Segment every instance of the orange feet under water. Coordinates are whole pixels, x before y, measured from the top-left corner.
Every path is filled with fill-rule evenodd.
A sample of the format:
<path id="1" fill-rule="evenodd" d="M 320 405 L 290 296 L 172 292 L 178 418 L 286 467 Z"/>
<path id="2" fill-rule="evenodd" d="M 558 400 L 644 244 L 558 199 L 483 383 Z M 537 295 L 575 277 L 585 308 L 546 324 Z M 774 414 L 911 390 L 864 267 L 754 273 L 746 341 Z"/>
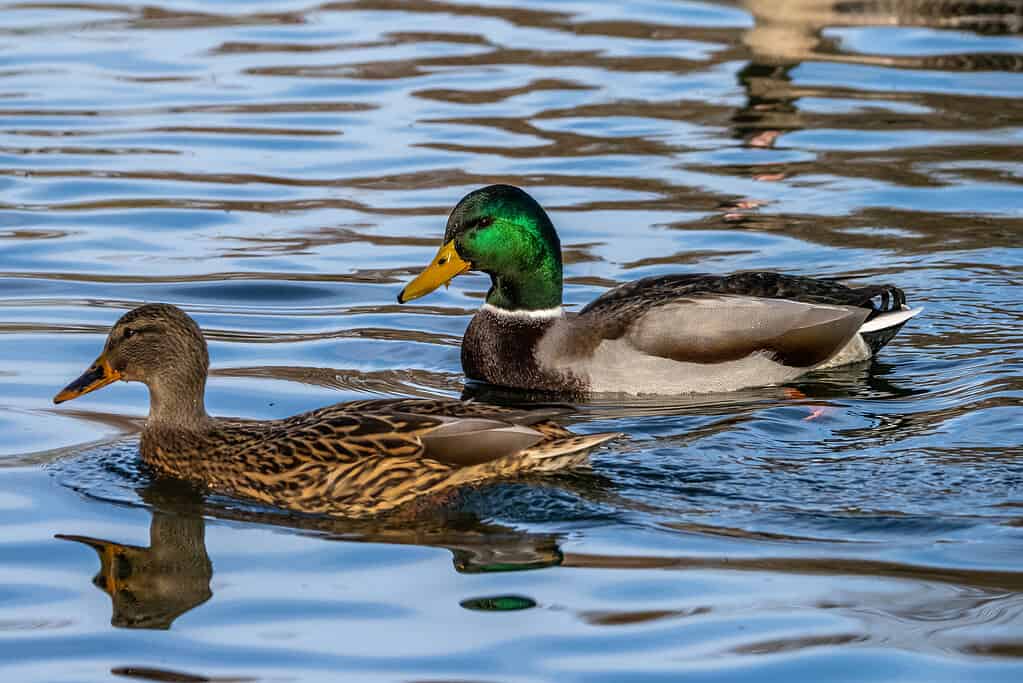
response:
<path id="1" fill-rule="evenodd" d="M 833 409 L 831 407 L 822 405 L 807 405 L 810 414 L 803 418 L 803 421 L 811 421 L 819 418 L 831 413 Z M 785 388 L 784 392 L 787 397 L 792 400 L 805 400 L 809 398 L 805 393 L 795 388 Z"/>

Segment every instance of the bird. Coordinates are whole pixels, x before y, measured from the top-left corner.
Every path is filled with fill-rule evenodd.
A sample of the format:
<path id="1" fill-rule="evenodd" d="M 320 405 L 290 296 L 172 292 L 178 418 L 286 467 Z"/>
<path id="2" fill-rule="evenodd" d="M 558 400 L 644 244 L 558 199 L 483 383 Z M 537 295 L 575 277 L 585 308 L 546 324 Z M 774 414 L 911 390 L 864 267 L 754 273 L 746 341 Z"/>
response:
<path id="1" fill-rule="evenodd" d="M 422 297 L 467 271 L 485 272 L 492 281 L 484 302 L 470 321 L 461 344 L 461 364 L 468 380 L 523 390 L 577 394 L 601 393 L 666 394 L 721 392 L 788 382 L 807 372 L 869 359 L 921 310 L 908 308 L 904 291 L 890 284 L 849 286 L 835 280 L 762 271 L 729 274 L 668 274 L 635 280 L 612 288 L 574 314 L 562 307 L 563 272 L 560 239 L 545 209 L 525 191 L 512 185 L 490 185 L 464 195 L 450 214 L 441 246 L 432 262 L 398 294 L 399 304 Z"/>
<path id="2" fill-rule="evenodd" d="M 565 408 L 518 409 L 450 399 L 383 398 L 336 404 L 283 419 L 248 420 L 208 416 L 204 396 L 209 366 L 208 348 L 200 327 L 176 305 L 145 304 L 124 314 L 111 328 L 102 352 L 89 368 L 54 397 L 55 404 L 70 400 L 119 380 L 143 382 L 149 390 L 149 412 L 140 440 L 141 459 L 158 474 L 184 480 L 210 491 L 306 513 L 356 518 L 373 516 L 452 495 L 457 488 L 522 474 L 546 474 L 587 465 L 590 449 L 620 435 L 615 433 L 573 434 L 552 419 L 565 413 Z"/>

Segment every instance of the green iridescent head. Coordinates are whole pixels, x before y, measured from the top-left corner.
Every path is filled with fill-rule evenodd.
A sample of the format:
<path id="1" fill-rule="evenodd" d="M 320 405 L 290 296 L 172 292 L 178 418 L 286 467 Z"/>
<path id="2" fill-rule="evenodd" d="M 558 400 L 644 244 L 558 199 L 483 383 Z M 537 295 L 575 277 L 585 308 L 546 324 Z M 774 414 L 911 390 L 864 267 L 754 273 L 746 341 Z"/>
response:
<path id="1" fill-rule="evenodd" d="M 538 310 L 560 306 L 562 293 L 562 266 L 560 241 L 548 216 L 541 206 L 525 191 L 511 185 L 492 185 L 467 194 L 456 206 L 449 217 L 442 246 L 434 260 L 399 296 L 400 303 L 425 295 L 467 270 L 483 271 L 491 276 L 491 286 L 486 299 L 487 303 L 508 310 Z"/>

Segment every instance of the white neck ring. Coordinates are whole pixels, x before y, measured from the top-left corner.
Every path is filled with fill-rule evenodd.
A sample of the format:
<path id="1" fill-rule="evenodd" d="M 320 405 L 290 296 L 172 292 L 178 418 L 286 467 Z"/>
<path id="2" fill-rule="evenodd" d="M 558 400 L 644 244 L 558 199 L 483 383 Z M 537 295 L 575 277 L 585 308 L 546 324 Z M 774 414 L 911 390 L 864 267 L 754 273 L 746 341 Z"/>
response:
<path id="1" fill-rule="evenodd" d="M 509 310 L 498 307 L 488 303 L 484 303 L 479 310 L 502 316 L 533 319 L 549 319 L 562 317 L 564 315 L 562 306 L 545 309 L 531 310 L 522 309 L 518 310 Z"/>

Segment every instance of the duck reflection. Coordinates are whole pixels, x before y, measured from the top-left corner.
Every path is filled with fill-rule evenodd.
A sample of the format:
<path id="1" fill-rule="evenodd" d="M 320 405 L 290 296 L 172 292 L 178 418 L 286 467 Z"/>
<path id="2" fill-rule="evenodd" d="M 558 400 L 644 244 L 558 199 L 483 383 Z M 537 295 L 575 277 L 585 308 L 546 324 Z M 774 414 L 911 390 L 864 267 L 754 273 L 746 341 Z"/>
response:
<path id="1" fill-rule="evenodd" d="M 742 42 L 752 53 L 752 59 L 737 75 L 747 95 L 747 104 L 733 115 L 734 133 L 752 147 L 771 147 L 782 133 L 806 127 L 796 104 L 798 98 L 820 95 L 819 89 L 794 87 L 790 73 L 803 62 L 814 61 L 868 65 L 908 69 L 929 69 L 947 71 L 1023 71 L 1023 56 L 1014 53 L 915 55 L 849 52 L 842 49 L 825 30 L 846 27 L 919 27 L 973 32 L 986 35 L 1020 33 L 1023 29 L 1023 0 L 978 0 L 968 3 L 945 0 L 866 0 L 855 2 L 839 0 L 743 0 L 742 6 L 753 16 L 754 24 L 742 37 Z"/>
<path id="2" fill-rule="evenodd" d="M 124 628 L 168 629 L 177 617 L 209 600 L 212 595 L 210 586 L 213 570 L 205 545 L 205 522 L 199 511 L 201 496 L 179 484 L 167 482 L 163 487 L 150 486 L 139 493 L 150 504 L 170 503 L 171 488 L 181 496 L 173 505 L 153 509 L 150 527 L 150 544 L 146 548 L 88 536 L 59 534 L 57 538 L 81 543 L 95 549 L 100 560 L 100 568 L 92 582 L 110 596 L 112 604 L 111 625 Z"/>
<path id="3" fill-rule="evenodd" d="M 911 56 L 835 55 L 833 46 L 824 33 L 824 28 L 843 27 L 918 27 L 967 31 L 985 35 L 1013 34 L 1023 31 L 1023 2 L 1019 0 L 976 0 L 966 3 L 955 0 L 859 0 L 743 0 L 743 7 L 753 15 L 755 24 L 744 36 L 743 42 L 757 54 L 779 62 L 795 62 L 818 58 L 823 54 L 830 58 L 868 63 L 948 69 L 977 70 L 1010 67 L 1019 61 L 1013 55 L 978 55 L 972 62 L 960 56 Z"/>
<path id="4" fill-rule="evenodd" d="M 101 565 L 92 582 L 109 595 L 112 602 L 111 625 L 126 628 L 168 629 L 176 618 L 208 600 L 213 595 L 210 586 L 212 566 L 205 548 L 203 519 L 199 515 L 185 516 L 173 513 L 154 512 L 150 527 L 150 545 L 144 548 L 108 540 L 76 535 L 58 535 L 62 539 L 78 542 L 92 547 L 98 554 Z"/>
<path id="5" fill-rule="evenodd" d="M 558 535 L 530 533 L 493 523 L 484 522 L 471 512 L 441 508 L 378 520 L 350 520 L 301 516 L 275 511 L 242 510 L 219 506 L 178 482 L 158 480 L 139 491 L 142 498 L 151 508 L 150 541 L 147 548 L 83 535 L 60 534 L 56 537 L 93 547 L 100 559 L 100 568 L 92 582 L 110 596 L 112 605 L 111 623 L 114 627 L 140 629 L 169 629 L 178 617 L 208 601 L 213 595 L 211 584 L 214 569 L 205 544 L 206 514 L 225 520 L 266 524 L 319 533 L 327 540 L 441 547 L 452 551 L 454 569 L 461 574 L 536 569 L 562 564 L 563 558 Z"/>

